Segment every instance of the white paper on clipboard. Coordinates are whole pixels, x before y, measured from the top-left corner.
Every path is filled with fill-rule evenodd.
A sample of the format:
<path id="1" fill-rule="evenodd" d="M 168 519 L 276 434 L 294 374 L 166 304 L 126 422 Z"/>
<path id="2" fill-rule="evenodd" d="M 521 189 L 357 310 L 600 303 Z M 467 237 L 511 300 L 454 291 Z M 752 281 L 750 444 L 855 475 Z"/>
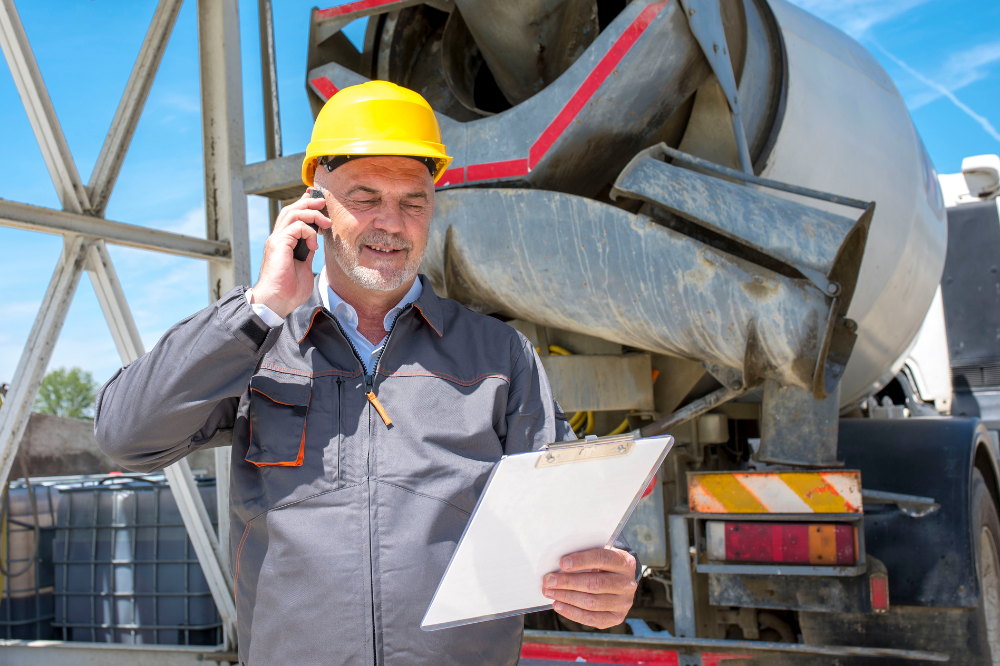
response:
<path id="1" fill-rule="evenodd" d="M 547 449 L 503 457 L 494 468 L 421 623 L 422 630 L 431 631 L 550 608 L 553 602 L 541 594 L 543 574 L 559 570 L 559 559 L 569 553 L 610 545 L 620 533 L 639 499 L 674 442 L 669 435 L 639 439 L 626 435 L 556 444 Z"/>

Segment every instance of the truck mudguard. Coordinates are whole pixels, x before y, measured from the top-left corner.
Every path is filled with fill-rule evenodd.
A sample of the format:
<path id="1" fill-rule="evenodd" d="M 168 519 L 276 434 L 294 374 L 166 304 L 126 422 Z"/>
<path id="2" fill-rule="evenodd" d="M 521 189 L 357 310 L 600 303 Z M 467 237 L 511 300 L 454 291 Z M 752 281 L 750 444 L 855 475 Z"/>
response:
<path id="1" fill-rule="evenodd" d="M 839 455 L 846 469 L 860 469 L 863 489 L 935 498 L 941 509 L 919 518 L 907 516 L 896 505 L 864 503 L 865 544 L 868 552 L 883 562 L 888 570 L 891 604 L 942 607 L 976 607 L 979 594 L 971 518 L 970 484 L 978 446 L 989 448 L 989 435 L 979 419 L 940 418 L 881 419 L 840 419 Z M 982 473 L 988 478 L 995 473 L 992 469 Z"/>

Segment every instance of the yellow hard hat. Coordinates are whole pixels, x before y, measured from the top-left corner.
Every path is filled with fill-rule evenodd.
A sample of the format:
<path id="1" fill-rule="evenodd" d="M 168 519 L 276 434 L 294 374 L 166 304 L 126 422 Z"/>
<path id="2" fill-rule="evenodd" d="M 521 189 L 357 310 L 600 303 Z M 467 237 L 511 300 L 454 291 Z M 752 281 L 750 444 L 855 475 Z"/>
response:
<path id="1" fill-rule="evenodd" d="M 329 156 L 393 155 L 433 158 L 436 169 L 433 175 L 435 183 L 439 180 L 453 159 L 447 155 L 436 116 L 430 106 L 422 96 L 415 92 L 386 81 L 372 81 L 342 89 L 329 99 L 318 114 L 302 166 L 302 179 L 307 186 L 312 186 L 318 158 Z"/>

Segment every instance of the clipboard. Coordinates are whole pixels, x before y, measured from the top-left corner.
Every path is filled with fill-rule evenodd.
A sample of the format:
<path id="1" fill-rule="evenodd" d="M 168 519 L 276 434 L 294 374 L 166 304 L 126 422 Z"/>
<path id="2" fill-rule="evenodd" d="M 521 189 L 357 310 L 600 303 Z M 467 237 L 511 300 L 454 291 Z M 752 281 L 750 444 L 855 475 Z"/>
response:
<path id="1" fill-rule="evenodd" d="M 543 575 L 558 570 L 562 555 L 613 544 L 674 442 L 670 435 L 641 438 L 632 434 L 549 444 L 541 450 L 503 457 L 494 467 L 423 618 L 421 628 L 427 632 L 552 608 L 553 601 L 542 595 Z"/>

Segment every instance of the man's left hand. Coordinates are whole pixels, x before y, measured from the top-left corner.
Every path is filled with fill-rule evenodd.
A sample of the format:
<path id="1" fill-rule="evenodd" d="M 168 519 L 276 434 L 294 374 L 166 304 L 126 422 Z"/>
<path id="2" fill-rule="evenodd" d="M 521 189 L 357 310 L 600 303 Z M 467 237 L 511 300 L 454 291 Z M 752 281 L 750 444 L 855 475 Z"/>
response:
<path id="1" fill-rule="evenodd" d="M 635 573 L 636 559 L 625 551 L 614 548 L 600 548 L 573 553 L 563 557 L 560 562 L 561 571 L 544 575 L 543 583 L 543 595 L 554 600 L 553 609 L 562 616 L 579 623 L 600 629 L 605 629 L 622 623 L 632 605 L 636 588 Z"/>

